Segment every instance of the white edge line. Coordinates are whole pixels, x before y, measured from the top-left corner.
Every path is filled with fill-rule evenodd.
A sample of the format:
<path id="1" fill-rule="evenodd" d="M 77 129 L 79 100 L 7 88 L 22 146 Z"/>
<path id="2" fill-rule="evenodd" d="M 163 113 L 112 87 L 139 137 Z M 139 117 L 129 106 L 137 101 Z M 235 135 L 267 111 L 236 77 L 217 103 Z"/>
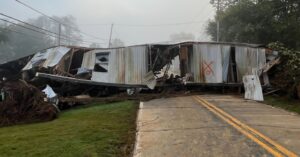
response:
<path id="1" fill-rule="evenodd" d="M 139 152 L 137 151 L 140 149 L 140 145 L 139 144 L 140 139 L 139 126 L 140 128 L 139 124 L 139 120 L 141 116 L 142 112 L 141 110 L 143 107 L 143 102 L 140 102 L 138 111 L 137 115 L 136 124 L 136 136 L 134 148 L 133 157 L 139 157 L 141 156 Z"/>

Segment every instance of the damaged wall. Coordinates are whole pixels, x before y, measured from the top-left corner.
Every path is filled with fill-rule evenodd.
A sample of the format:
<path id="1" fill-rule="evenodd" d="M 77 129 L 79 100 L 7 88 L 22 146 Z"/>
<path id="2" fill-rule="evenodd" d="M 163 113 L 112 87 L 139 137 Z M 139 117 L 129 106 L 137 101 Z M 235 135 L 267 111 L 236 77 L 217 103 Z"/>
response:
<path id="1" fill-rule="evenodd" d="M 27 64 L 23 69 L 34 74 L 37 72 L 48 73 L 48 75 L 39 75 L 49 79 L 62 81 L 65 79 L 58 76 L 66 76 L 75 80 L 83 82 L 90 81 L 89 83 L 103 83 L 108 86 L 115 84 L 116 86 L 127 85 L 148 85 L 149 81 L 160 81 L 163 83 L 163 78 L 156 79 L 159 72 L 165 67 L 169 73 L 174 73 L 182 77 L 188 77 L 186 82 L 191 84 L 196 83 L 242 83 L 242 76 L 248 74 L 252 74 L 253 69 L 260 69 L 266 62 L 265 48 L 257 48 L 257 45 L 231 43 L 186 42 L 167 45 L 142 45 L 126 47 L 106 49 L 91 49 L 76 47 L 63 47 L 63 46 L 51 48 L 37 53 Z M 29 70 L 34 67 L 40 67 L 31 71 Z M 165 65 L 172 63 L 169 67 Z"/>
<path id="2" fill-rule="evenodd" d="M 227 76 L 228 71 L 230 46 L 215 44 L 194 44 L 193 47 L 193 51 L 190 57 L 191 64 L 191 73 L 193 74 L 195 83 L 221 83 L 226 82 Z"/>
<path id="3" fill-rule="evenodd" d="M 238 82 L 242 82 L 242 79 L 244 75 L 248 75 L 255 74 L 252 72 L 261 69 L 266 63 L 266 58 L 265 49 L 263 48 L 253 48 L 241 46 L 236 46 L 235 54 L 235 58 L 237 66 L 237 74 Z M 258 73 L 259 76 L 262 73 Z"/>
<path id="4" fill-rule="evenodd" d="M 23 69 L 24 70 L 28 70 L 35 67 L 40 66 L 45 68 L 52 67 L 58 64 L 62 57 L 70 51 L 70 48 L 61 46 L 52 48 L 36 53 L 33 57 L 27 64 Z"/>
<path id="5" fill-rule="evenodd" d="M 101 82 L 111 83 L 126 84 L 142 84 L 143 80 L 145 76 L 148 71 L 148 63 L 147 46 L 133 46 L 133 47 L 106 49 L 95 50 L 87 52 L 84 55 L 82 65 L 81 67 L 87 69 L 92 70 L 92 79 L 90 80 Z M 98 64 L 102 70 L 96 70 L 95 67 L 96 64 Z M 107 61 L 105 61 L 105 56 L 107 56 Z M 101 57 L 104 59 L 103 61 L 100 61 Z"/>

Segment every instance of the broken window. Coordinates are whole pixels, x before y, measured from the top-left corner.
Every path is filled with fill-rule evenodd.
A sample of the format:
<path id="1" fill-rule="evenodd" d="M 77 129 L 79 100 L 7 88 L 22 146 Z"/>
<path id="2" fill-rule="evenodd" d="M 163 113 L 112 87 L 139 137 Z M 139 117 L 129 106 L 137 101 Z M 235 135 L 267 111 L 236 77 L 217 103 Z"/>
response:
<path id="1" fill-rule="evenodd" d="M 104 52 L 106 53 L 97 53 L 96 56 L 96 60 L 94 68 L 94 71 L 99 72 L 108 72 L 108 68 L 109 56 L 109 52 Z"/>

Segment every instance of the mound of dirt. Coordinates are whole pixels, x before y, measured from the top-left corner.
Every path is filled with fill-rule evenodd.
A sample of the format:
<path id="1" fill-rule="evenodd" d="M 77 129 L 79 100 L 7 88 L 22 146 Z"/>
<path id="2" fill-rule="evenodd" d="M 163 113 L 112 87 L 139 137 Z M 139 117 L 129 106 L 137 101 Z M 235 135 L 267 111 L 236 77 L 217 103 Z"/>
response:
<path id="1" fill-rule="evenodd" d="M 0 87 L 4 94 L 4 100 L 0 104 L 0 126 L 5 126 L 17 124 L 29 123 L 45 121 L 49 121 L 54 119 L 57 117 L 58 111 L 55 106 L 44 101 L 45 95 L 37 88 L 29 84 L 24 81 L 19 80 L 17 81 L 8 81 L 0 83 Z"/>

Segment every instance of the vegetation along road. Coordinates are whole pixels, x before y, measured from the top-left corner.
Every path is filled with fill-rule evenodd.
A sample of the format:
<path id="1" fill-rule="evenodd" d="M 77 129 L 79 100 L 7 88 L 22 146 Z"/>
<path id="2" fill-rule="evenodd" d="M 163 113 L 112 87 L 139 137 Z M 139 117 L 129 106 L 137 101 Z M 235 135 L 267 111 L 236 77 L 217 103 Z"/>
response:
<path id="1" fill-rule="evenodd" d="M 95 156 L 99 157 L 114 156 L 129 156 L 132 151 L 135 133 L 135 124 L 137 104 L 130 101 L 125 102 L 109 104 L 93 104 L 86 107 L 82 107 L 63 112 L 61 113 L 59 118 L 50 122 L 22 125 L 0 128 L 0 156 L 3 157 L 51 157 L 86 157 Z"/>

